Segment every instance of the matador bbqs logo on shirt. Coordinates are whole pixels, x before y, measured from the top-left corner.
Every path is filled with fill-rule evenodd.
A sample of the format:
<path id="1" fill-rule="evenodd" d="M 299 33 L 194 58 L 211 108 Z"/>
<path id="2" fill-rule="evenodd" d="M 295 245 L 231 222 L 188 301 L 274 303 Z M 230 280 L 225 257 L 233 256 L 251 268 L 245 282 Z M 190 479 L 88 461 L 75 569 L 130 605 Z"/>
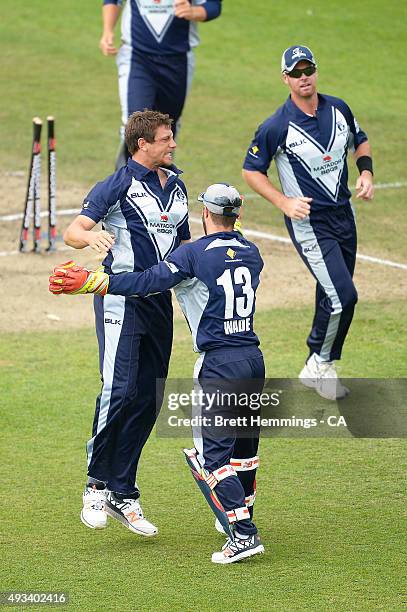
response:
<path id="1" fill-rule="evenodd" d="M 341 171 L 343 166 L 343 150 L 336 150 L 334 151 L 330 151 L 329 153 L 321 154 L 309 160 L 310 170 L 311 176 L 314 178 L 322 178 L 323 176 L 336 171 Z"/>
<path id="2" fill-rule="evenodd" d="M 148 229 L 149 233 L 154 234 L 164 234 L 174 236 L 176 236 L 177 232 L 177 224 L 180 220 L 180 215 L 176 213 L 171 213 L 167 212 L 157 213 L 155 212 L 148 215 Z"/>

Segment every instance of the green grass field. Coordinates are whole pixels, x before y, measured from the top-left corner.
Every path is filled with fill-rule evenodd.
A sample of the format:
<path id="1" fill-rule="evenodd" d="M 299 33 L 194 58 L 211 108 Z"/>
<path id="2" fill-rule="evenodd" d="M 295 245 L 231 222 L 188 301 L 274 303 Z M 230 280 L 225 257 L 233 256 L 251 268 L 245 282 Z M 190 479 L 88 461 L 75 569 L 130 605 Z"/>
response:
<path id="1" fill-rule="evenodd" d="M 67 590 L 71 596 L 70 609 L 94 611 L 100 598 L 106 610 L 274 610 L 399 610 L 403 600 L 402 558 L 404 554 L 402 520 L 404 506 L 401 465 L 405 448 L 401 440 L 333 439 L 311 440 L 263 439 L 261 447 L 262 466 L 258 478 L 259 496 L 257 520 L 268 549 L 265 556 L 246 564 L 222 568 L 211 565 L 208 555 L 223 542 L 213 528 L 213 519 L 186 469 L 181 450 L 188 440 L 151 437 L 143 457 L 139 483 L 144 491 L 144 508 L 161 529 L 158 538 L 151 541 L 133 535 L 111 519 L 107 532 L 86 531 L 79 520 L 85 437 L 92 417 L 94 397 L 98 390 L 96 344 L 92 330 L 76 334 L 49 334 L 45 345 L 42 333 L 25 334 L 23 346 L 16 335 L 6 336 L 0 357 L 3 374 L 0 391 L 4 399 L 2 481 L 8 498 L 3 520 L 4 535 L 2 589 Z M 293 374 L 300 365 L 295 349 L 302 333 L 298 325 L 288 345 L 282 329 L 276 331 L 274 350 L 266 350 L 267 362 L 278 376 Z M 185 369 L 192 367 L 189 339 L 184 323 L 176 323 L 177 344 L 172 361 L 171 376 L 185 376 Z M 259 331 L 278 320 L 288 320 L 287 313 L 276 311 L 270 322 L 265 314 L 259 316 Z M 357 338 L 366 328 L 363 323 L 356 326 L 348 350 L 357 354 Z M 385 326 L 391 343 L 396 333 L 391 316 L 385 316 Z M 291 360 L 293 368 L 287 369 L 286 362 Z M 365 375 L 373 370 L 366 364 Z"/>
<path id="2" fill-rule="evenodd" d="M 181 449 L 191 441 L 151 437 L 143 454 L 139 482 L 143 491 L 143 508 L 161 530 L 157 539 L 140 539 L 112 520 L 104 533 L 90 532 L 79 521 L 85 466 L 84 446 L 90 431 L 95 397 L 99 389 L 96 341 L 92 328 L 59 333 L 28 331 L 17 334 L 3 331 L 0 349 L 0 389 L 3 426 L 1 450 L 3 549 L 0 590 L 70 591 L 69 610 L 178 611 L 246 611 L 403 610 L 407 600 L 402 568 L 406 537 L 401 525 L 405 502 L 404 440 L 392 439 L 263 439 L 256 516 L 267 549 L 264 557 L 225 568 L 210 564 L 210 554 L 223 543 L 183 461 Z M 279 0 L 247 3 L 243 0 L 224 0 L 223 18 L 201 27 L 202 44 L 197 53 L 197 73 L 184 115 L 177 160 L 193 199 L 208 183 L 226 179 L 248 192 L 240 177 L 241 162 L 256 126 L 284 100 L 287 94 L 279 78 L 280 52 L 294 42 L 311 45 L 319 62 L 320 90 L 346 99 L 373 145 L 377 183 L 406 182 L 405 157 L 406 88 L 401 66 L 407 5 L 391 0 L 327 2 L 316 0 L 298 7 Z M 72 0 L 15 0 L 3 5 L 0 38 L 2 57 L 0 123 L 2 173 L 27 169 L 32 115 L 56 114 L 58 146 L 58 184 L 68 190 L 70 186 L 83 187 L 83 193 L 112 170 L 120 118 L 115 64 L 98 52 L 101 2 Z M 360 302 L 346 347 L 342 373 L 347 377 L 396 378 L 407 377 L 406 305 L 387 285 L 376 301 Z M 256 322 L 270 377 L 295 377 L 302 365 L 312 305 L 303 306 L 260 311 Z M 357 204 L 361 252 L 407 263 L 405 207 L 406 188 L 378 190 L 373 204 Z M 170 376 L 189 378 L 194 360 L 185 323 L 177 320 Z M 245 225 L 286 235 L 280 214 L 259 200 L 247 200 Z M 8 212 L 20 212 L 19 202 Z"/>

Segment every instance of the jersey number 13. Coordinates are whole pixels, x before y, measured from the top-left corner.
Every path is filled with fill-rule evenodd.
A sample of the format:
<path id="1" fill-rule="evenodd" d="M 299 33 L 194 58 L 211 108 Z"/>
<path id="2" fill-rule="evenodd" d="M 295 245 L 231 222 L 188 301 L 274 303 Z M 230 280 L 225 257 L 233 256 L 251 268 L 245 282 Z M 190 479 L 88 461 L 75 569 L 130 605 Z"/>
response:
<path id="1" fill-rule="evenodd" d="M 232 281 L 232 273 L 230 269 L 226 269 L 222 275 L 217 280 L 217 285 L 222 286 L 225 292 L 225 310 L 224 319 L 232 319 L 235 311 L 238 317 L 246 318 L 250 316 L 252 312 L 254 299 L 254 292 L 252 288 L 252 281 L 250 271 L 247 267 L 241 266 L 234 269 Z M 241 289 L 245 297 L 235 297 L 235 285 L 242 285 Z"/>

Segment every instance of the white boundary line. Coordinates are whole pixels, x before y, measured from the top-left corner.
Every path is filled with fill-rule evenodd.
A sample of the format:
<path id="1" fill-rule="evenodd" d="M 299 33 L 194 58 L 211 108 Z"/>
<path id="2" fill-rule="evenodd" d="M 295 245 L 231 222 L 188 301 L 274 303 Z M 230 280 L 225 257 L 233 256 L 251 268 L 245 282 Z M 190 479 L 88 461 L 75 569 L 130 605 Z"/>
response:
<path id="1" fill-rule="evenodd" d="M 13 250 L 15 251 L 0 251 L 0 257 L 4 257 L 16 255 L 20 255 L 21 253 L 17 250 Z M 75 251 L 76 249 L 66 245 L 62 245 L 57 247 L 57 252 L 70 251 Z M 46 254 L 50 254 L 48 252 L 44 251 Z M 36 257 L 37 256 L 39 254 L 35 253 Z M 23 255 L 27 254 L 29 253 L 23 253 L 25 254 Z"/>
<path id="2" fill-rule="evenodd" d="M 0 222 L 10 222 L 20 220 L 24 217 L 22 213 L 16 213 L 12 214 L 0 216 Z M 77 208 L 73 209 L 68 209 L 57 211 L 57 215 L 62 216 L 76 215 L 80 213 L 80 209 Z M 41 217 L 48 217 L 49 212 L 46 210 L 41 212 Z"/>
<path id="3" fill-rule="evenodd" d="M 255 230 L 247 229 L 244 226 L 243 230 L 245 235 L 268 240 L 281 243 L 288 244 L 293 244 L 290 238 L 280 236 L 268 233 Z M 400 263 L 385 259 L 370 256 L 361 254 L 357 254 L 357 259 L 368 262 L 391 267 L 407 270 L 407 264 Z M 201 220 L 198 218 L 190 216 L 190 221 L 194 223 L 201 223 Z"/>
<path id="4" fill-rule="evenodd" d="M 407 187 L 407 181 L 398 181 L 394 182 L 384 183 L 379 183 L 375 184 L 375 189 L 394 189 Z M 0 215 L 0 222 L 10 222 L 22 219 L 24 214 L 20 213 L 14 213 L 16 214 Z M 58 210 L 58 214 L 62 216 L 66 215 L 75 214 L 79 214 L 79 208 L 76 209 L 67 209 L 59 211 Z M 244 199 L 262 199 L 262 196 L 256 193 L 251 192 L 243 195 Z M 41 211 L 41 217 L 45 217 L 48 216 L 48 211 Z M 5 173 L 11 175 L 14 173 Z"/>
<path id="5" fill-rule="evenodd" d="M 374 186 L 375 190 L 388 189 L 398 189 L 407 187 L 407 181 L 395 181 L 397 182 L 381 183 L 376 183 Z M 259 194 L 252 192 L 243 195 L 244 199 L 264 199 Z"/>
<path id="6" fill-rule="evenodd" d="M 385 189 L 402 188 L 407 187 L 407 182 L 403 181 L 405 182 L 397 182 L 383 183 L 379 183 L 375 184 L 375 189 Z"/>
<path id="7" fill-rule="evenodd" d="M 261 231 L 244 228 L 244 234 L 251 237 L 263 239 L 286 244 L 291 244 L 291 239 L 289 238 Z M 389 260 L 361 254 L 357 253 L 357 259 L 371 263 L 400 269 L 407 270 L 407 264 L 396 262 Z M 15 221 L 23 218 L 23 213 L 17 213 L 3 216 L 0 216 L 0 221 Z M 75 215 L 79 213 L 78 208 L 74 209 L 66 209 L 58 211 L 58 216 L 64 216 Z M 18 255 L 20 251 L 14 250 L 16 251 L 0 251 L 0 257 Z M 190 216 L 190 221 L 194 223 L 201 223 L 201 218 Z M 57 249 L 61 251 L 71 250 L 71 247 L 62 246 Z M 42 211 L 41 216 L 48 216 L 48 211 Z M 259 197 L 258 194 L 250 194 L 250 197 Z"/>

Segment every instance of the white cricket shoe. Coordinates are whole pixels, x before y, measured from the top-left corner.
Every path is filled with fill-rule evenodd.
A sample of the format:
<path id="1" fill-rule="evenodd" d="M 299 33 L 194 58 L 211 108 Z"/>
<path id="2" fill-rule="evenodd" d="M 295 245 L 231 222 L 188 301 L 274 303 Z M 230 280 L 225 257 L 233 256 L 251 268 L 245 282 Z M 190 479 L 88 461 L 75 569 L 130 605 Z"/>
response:
<path id="1" fill-rule="evenodd" d="M 212 562 L 219 564 L 227 564 L 239 561 L 257 554 L 264 553 L 264 547 L 261 543 L 258 533 L 245 538 L 236 537 L 233 539 L 229 538 L 226 543 L 222 548 L 222 551 L 213 553 L 212 556 Z"/>
<path id="2" fill-rule="evenodd" d="M 112 491 L 108 491 L 106 501 L 106 511 L 108 515 L 122 523 L 126 527 L 135 533 L 147 537 L 156 535 L 158 531 L 157 527 L 145 519 L 141 506 L 138 500 L 130 497 L 129 498 L 116 494 Z"/>
<path id="3" fill-rule="evenodd" d="M 314 388 L 320 396 L 326 399 L 334 401 L 346 397 L 349 393 L 349 389 L 342 384 L 337 374 L 334 362 L 319 362 L 313 353 L 306 363 L 299 375 L 299 379 L 302 384 L 310 388 Z"/>
<path id="4" fill-rule="evenodd" d="M 106 527 L 107 523 L 107 517 L 105 504 L 106 500 L 106 489 L 97 489 L 95 485 L 87 485 L 83 494 L 83 506 L 80 517 L 82 522 L 88 527 L 94 529 L 102 529 Z"/>

